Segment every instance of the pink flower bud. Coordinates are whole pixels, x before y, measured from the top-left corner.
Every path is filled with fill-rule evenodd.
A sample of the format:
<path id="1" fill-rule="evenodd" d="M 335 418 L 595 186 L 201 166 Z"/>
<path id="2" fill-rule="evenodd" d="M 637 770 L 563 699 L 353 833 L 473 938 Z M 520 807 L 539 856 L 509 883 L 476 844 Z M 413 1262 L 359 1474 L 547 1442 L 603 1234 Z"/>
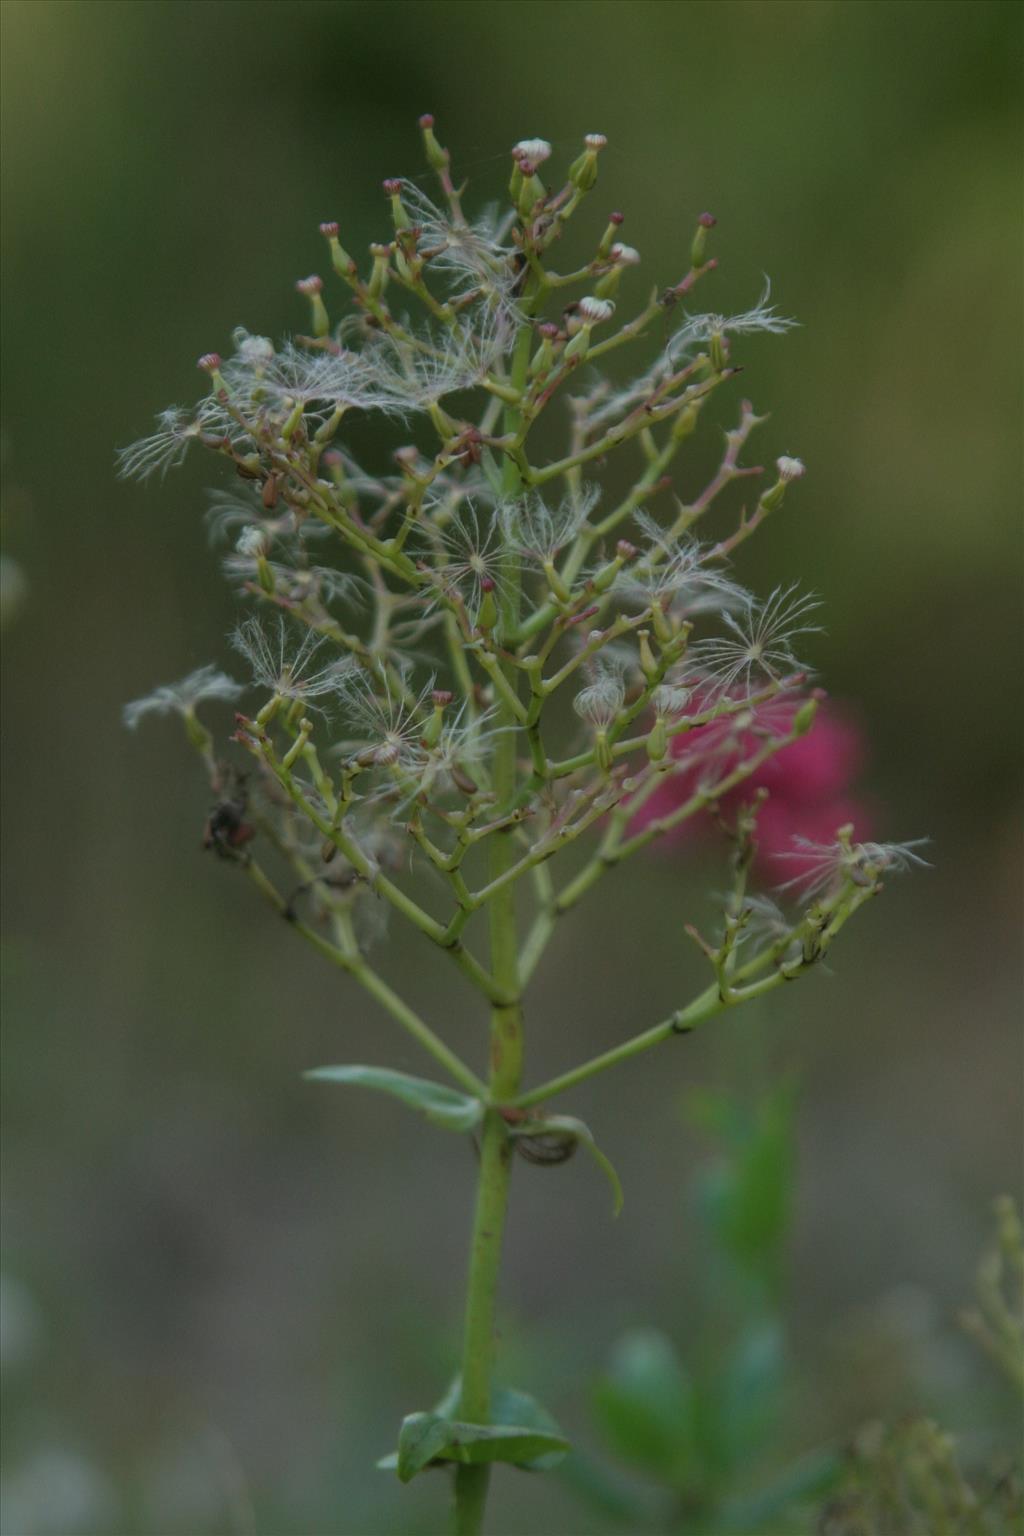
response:
<path id="1" fill-rule="evenodd" d="M 321 293 L 323 288 L 323 281 L 317 274 L 313 274 L 305 278 L 299 280 L 294 284 L 297 291 L 307 296 L 311 296 Z"/>
<path id="2" fill-rule="evenodd" d="M 197 362 L 197 367 L 201 370 L 211 374 L 219 370 L 222 364 L 222 359 L 219 353 L 211 352 L 202 355 Z"/>

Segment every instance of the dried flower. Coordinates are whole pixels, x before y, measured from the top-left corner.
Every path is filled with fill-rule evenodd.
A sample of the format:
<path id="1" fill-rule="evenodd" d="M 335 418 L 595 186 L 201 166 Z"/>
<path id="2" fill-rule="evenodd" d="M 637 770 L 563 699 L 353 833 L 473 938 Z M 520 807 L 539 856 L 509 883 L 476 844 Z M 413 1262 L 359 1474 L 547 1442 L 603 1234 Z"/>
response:
<path id="1" fill-rule="evenodd" d="M 179 682 L 158 687 L 149 694 L 124 706 L 123 722 L 130 729 L 136 729 L 140 720 L 148 714 L 164 715 L 173 712 L 185 717 L 192 714 L 197 704 L 206 700 L 235 701 L 244 690 L 244 686 L 208 663 L 195 670 Z"/>

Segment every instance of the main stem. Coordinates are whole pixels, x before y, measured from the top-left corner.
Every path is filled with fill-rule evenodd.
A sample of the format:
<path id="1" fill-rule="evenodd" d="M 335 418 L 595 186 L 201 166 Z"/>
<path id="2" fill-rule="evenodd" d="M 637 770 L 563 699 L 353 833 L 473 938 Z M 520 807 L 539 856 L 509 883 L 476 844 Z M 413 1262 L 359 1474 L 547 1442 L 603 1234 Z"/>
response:
<path id="1" fill-rule="evenodd" d="M 483 1125 L 478 1188 L 471 1244 L 462 1362 L 461 1411 L 463 1420 L 477 1424 L 489 1422 L 497 1288 L 510 1178 L 512 1146 L 503 1117 L 493 1108 L 486 1113 Z M 505 1102 L 518 1092 L 522 1073 L 523 1045 L 514 882 L 501 885 L 488 905 L 492 976 L 504 995 L 517 1001 L 494 1006 L 491 1013 L 489 1089 L 492 1102 Z M 455 1469 L 454 1536 L 479 1536 L 483 1525 L 491 1467 L 481 1464 Z M 498 695 L 499 725 L 493 767 L 493 786 L 499 807 L 513 804 L 517 786 L 517 721 L 512 704 Z M 522 324 L 514 348 L 510 384 L 519 392 L 525 385 L 533 329 L 528 320 Z M 509 835 L 499 833 L 491 839 L 489 881 L 500 880 L 515 859 L 515 849 Z M 519 594 L 517 574 L 510 569 L 503 584 L 502 633 L 513 635 L 518 622 Z M 507 457 L 504 470 L 504 490 L 511 498 L 523 488 L 515 462 Z M 510 404 L 504 412 L 506 433 L 517 434 L 521 425 L 520 411 Z M 506 672 L 511 690 L 516 688 L 517 674 L 510 665 Z M 532 309 L 530 293 L 524 304 L 527 314 Z"/>

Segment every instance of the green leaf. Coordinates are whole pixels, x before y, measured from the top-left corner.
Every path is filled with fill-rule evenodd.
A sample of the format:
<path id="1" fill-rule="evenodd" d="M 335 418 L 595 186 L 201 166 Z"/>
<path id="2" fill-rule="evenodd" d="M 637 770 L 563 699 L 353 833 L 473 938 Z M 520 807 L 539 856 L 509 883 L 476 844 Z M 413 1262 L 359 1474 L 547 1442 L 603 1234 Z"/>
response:
<path id="1" fill-rule="evenodd" d="M 706 1094 L 698 1103 L 691 1102 L 691 1120 L 716 1134 L 725 1144 L 723 1160 L 703 1175 L 700 1182 L 701 1205 L 720 1244 L 738 1270 L 759 1285 L 774 1286 L 790 1217 L 794 1176 L 794 1127 L 795 1095 L 792 1084 L 786 1083 L 749 1109 Z"/>
<path id="2" fill-rule="evenodd" d="M 686 1487 L 695 1469 L 695 1403 L 693 1387 L 668 1337 L 654 1330 L 635 1330 L 623 1336 L 616 1344 L 607 1373 L 595 1390 L 595 1406 L 608 1442 L 622 1458 L 654 1474 L 675 1488 Z"/>
<path id="3" fill-rule="evenodd" d="M 751 1322 L 738 1338 L 718 1382 L 718 1427 L 730 1465 L 741 1466 L 750 1460 L 776 1422 L 777 1400 L 782 1386 L 784 1359 L 782 1332 L 777 1322 L 770 1318 Z"/>
<path id="4" fill-rule="evenodd" d="M 397 1455 L 383 1458 L 377 1466 L 387 1469 L 394 1468 L 401 1481 L 408 1482 L 432 1462 L 442 1461 L 469 1464 L 501 1462 L 529 1470 L 545 1470 L 556 1464 L 569 1451 L 569 1443 L 561 1434 L 513 1424 L 478 1425 L 421 1412 L 408 1415 L 401 1426 Z"/>
<path id="5" fill-rule="evenodd" d="M 403 1420 L 399 1438 L 396 1471 L 401 1482 L 408 1482 L 442 1452 L 449 1441 L 451 1425 L 449 1421 L 432 1413 L 419 1412 L 409 1415 Z"/>
<path id="6" fill-rule="evenodd" d="M 396 1471 L 402 1482 L 407 1482 L 430 1464 L 438 1462 L 473 1463 L 499 1461 L 530 1471 L 545 1471 L 559 1464 L 570 1448 L 554 1418 L 530 1395 L 511 1389 L 496 1389 L 492 1396 L 492 1412 L 499 1423 L 479 1426 L 457 1419 L 459 1382 L 457 1377 L 442 1400 L 446 1412 L 433 1411 L 410 1414 L 402 1423 L 397 1451 L 376 1462 L 379 1469 Z"/>
<path id="7" fill-rule="evenodd" d="M 592 1133 L 586 1123 L 574 1117 L 562 1115 L 555 1115 L 519 1122 L 512 1130 L 513 1137 L 551 1135 L 558 1135 L 568 1137 L 585 1148 L 607 1177 L 613 1191 L 613 1216 L 617 1217 L 621 1212 L 624 1197 L 620 1179 L 612 1163 L 597 1145 Z"/>
<path id="8" fill-rule="evenodd" d="M 359 1065 L 340 1065 L 318 1068 L 306 1073 L 306 1077 L 315 1081 L 362 1085 L 390 1094 L 422 1113 L 433 1123 L 456 1132 L 470 1131 L 481 1121 L 484 1107 L 481 1101 L 451 1088 L 390 1069 Z"/>

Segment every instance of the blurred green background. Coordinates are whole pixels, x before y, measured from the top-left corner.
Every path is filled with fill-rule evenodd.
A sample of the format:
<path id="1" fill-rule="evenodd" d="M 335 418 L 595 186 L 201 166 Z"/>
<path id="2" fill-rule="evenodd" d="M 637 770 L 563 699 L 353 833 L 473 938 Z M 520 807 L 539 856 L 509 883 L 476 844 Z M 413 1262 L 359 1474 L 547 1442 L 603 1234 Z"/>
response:
<path id="1" fill-rule="evenodd" d="M 792 1067 L 801 1079 L 796 1224 L 787 1267 L 794 1391 L 787 1436 L 797 1448 L 850 1434 L 865 1418 L 928 1409 L 978 1439 L 1009 1428 L 954 1331 L 996 1192 L 1020 1187 L 1020 925 L 1021 9 L 998 2 L 531 3 L 5 0 L 3 22 L 4 547 L 25 578 L 20 608 L 5 635 L 4 1327 L 8 1536 L 195 1536 L 254 1527 L 270 1536 L 354 1536 L 440 1528 L 440 1478 L 405 1491 L 371 1467 L 404 1414 L 439 1395 L 455 1355 L 474 1164 L 463 1141 L 433 1135 L 395 1106 L 310 1089 L 303 1068 L 344 1058 L 420 1067 L 385 1017 L 308 955 L 198 843 L 208 794 L 172 724 L 125 735 L 121 703 L 225 651 L 233 608 L 201 525 L 208 462 L 143 488 L 114 479 L 114 448 L 146 433 L 154 410 L 199 393 L 194 359 L 242 325 L 273 336 L 305 323 L 293 280 L 324 265 L 318 221 L 337 216 L 350 250 L 387 231 L 383 176 L 422 171 L 415 119 L 427 109 L 482 199 L 499 192 L 515 139 L 544 134 L 564 164 L 586 130 L 610 136 L 588 221 L 621 207 L 647 285 L 681 277 L 696 212 L 716 213 L 713 308 L 745 308 L 769 272 L 778 303 L 803 329 L 744 345 L 744 393 L 773 414 L 749 458 L 799 453 L 810 473 L 739 567 L 756 589 L 797 575 L 826 599 L 828 632 L 815 651 L 828 686 L 870 721 L 869 792 L 881 837 L 931 836 L 934 866 L 864 914 L 824 976 L 573 1095 L 623 1173 L 627 1210 L 610 1226 L 605 1188 L 581 1163 L 517 1176 L 507 1250 L 501 1371 L 540 1395 L 587 1447 L 589 1386 L 624 1325 L 651 1324 L 693 1342 L 689 1279 L 701 1257 L 685 1194 L 703 1152 L 679 1114 L 683 1092 L 698 1085 L 741 1096 Z M 622 1038 L 704 984 L 680 921 L 703 915 L 720 867 L 706 856 L 635 866 L 561 932 L 533 988 L 529 1071 L 535 1080 Z M 473 996 L 394 928 L 377 958 L 468 1051 L 482 1050 Z M 603 1531 L 560 1483 L 507 1472 L 496 1476 L 495 1533 Z M 717 446 L 708 426 L 693 461 L 692 483 Z"/>

